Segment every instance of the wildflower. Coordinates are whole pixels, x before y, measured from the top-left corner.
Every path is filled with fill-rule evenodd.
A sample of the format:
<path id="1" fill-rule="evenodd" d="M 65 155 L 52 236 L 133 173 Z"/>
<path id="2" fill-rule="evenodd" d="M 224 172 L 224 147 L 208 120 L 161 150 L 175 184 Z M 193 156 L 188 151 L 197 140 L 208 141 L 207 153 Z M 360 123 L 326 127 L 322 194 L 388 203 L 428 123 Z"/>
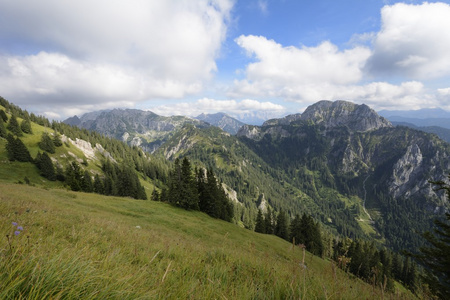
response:
<path id="1" fill-rule="evenodd" d="M 17 229 L 18 230 L 23 231 L 23 227 L 22 226 L 18 226 Z"/>
<path id="2" fill-rule="evenodd" d="M 137 225 L 136 227 L 137 229 L 141 229 L 141 226 Z"/>
<path id="3" fill-rule="evenodd" d="M 16 236 L 20 234 L 21 232 L 17 230 L 13 233 L 16 235 Z"/>
<path id="4" fill-rule="evenodd" d="M 12 222 L 13 227 L 14 226 L 17 226 L 19 224 L 15 222 Z"/>

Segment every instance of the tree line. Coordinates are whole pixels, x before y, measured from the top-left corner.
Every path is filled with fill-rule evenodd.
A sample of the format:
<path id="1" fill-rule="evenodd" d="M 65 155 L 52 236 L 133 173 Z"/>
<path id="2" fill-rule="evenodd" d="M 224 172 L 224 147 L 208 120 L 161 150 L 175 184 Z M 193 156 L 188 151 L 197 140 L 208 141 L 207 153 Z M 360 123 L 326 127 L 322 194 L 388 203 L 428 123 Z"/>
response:
<path id="1" fill-rule="evenodd" d="M 173 167 L 169 173 L 168 187 L 159 192 L 155 189 L 152 195 L 152 200 L 167 202 L 173 205 L 189 210 L 198 210 L 204 212 L 213 217 L 224 220 L 229 222 L 233 219 L 234 211 L 233 205 L 229 199 L 222 185 L 217 179 L 212 169 L 210 168 L 206 170 L 200 167 L 193 168 L 188 158 L 184 157 L 181 161 L 178 157 L 174 162 Z"/>

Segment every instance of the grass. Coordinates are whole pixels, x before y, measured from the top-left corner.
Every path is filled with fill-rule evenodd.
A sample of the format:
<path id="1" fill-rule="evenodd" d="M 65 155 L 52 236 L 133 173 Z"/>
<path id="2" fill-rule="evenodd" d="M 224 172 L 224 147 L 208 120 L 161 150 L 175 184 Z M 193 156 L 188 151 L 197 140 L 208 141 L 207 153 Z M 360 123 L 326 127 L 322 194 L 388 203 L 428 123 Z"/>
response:
<path id="1" fill-rule="evenodd" d="M 203 213 L 186 211 L 162 203 L 71 192 L 63 190 L 48 190 L 36 187 L 0 182 L 0 299 L 73 299 L 305 299 L 382 299 L 383 292 L 336 268 L 333 263 L 305 253 L 306 268 L 302 265 L 303 257 L 302 249 L 274 236 L 258 234 L 229 223 L 213 219 Z M 384 294 L 385 298 L 406 299 L 412 296 L 408 293 L 397 295 Z M 23 227 L 23 232 L 15 236 L 12 221 Z"/>

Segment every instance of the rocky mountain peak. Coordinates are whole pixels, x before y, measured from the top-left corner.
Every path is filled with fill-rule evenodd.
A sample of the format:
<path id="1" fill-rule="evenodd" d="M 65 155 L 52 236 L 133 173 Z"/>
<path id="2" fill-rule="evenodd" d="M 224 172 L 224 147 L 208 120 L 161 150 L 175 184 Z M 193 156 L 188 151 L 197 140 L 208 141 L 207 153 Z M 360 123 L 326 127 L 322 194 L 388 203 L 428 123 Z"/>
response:
<path id="1" fill-rule="evenodd" d="M 371 108 L 364 104 L 359 105 L 351 102 L 339 100 L 337 101 L 332 101 L 322 100 L 308 107 L 301 116 L 301 119 L 307 121 L 311 121 L 316 124 L 325 126 L 327 128 L 332 128 L 346 126 L 352 131 L 361 132 L 378 129 L 384 127 L 392 127 L 392 124 L 387 120 L 379 115 Z"/>

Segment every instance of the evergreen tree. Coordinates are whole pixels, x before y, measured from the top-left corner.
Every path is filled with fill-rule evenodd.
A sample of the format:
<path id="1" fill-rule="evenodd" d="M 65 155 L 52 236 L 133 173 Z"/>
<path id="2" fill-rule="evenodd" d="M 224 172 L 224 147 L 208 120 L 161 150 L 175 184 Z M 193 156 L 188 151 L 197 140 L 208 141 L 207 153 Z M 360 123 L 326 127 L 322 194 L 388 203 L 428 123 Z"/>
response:
<path id="1" fill-rule="evenodd" d="M 169 203 L 170 203 L 177 206 L 181 206 L 180 202 L 182 195 L 181 196 L 182 191 L 181 188 L 182 188 L 181 184 L 182 178 L 180 161 L 177 157 L 174 162 L 174 164 L 173 168 L 170 172 L 169 177 L 169 186 L 167 198 Z"/>
<path id="2" fill-rule="evenodd" d="M 7 151 L 8 160 L 13 161 L 28 162 L 32 162 L 33 160 L 27 148 L 24 143 L 23 143 L 19 137 L 15 138 L 12 134 L 8 134 L 6 140 L 7 138 L 7 142 L 5 147 Z"/>
<path id="3" fill-rule="evenodd" d="M 41 149 L 50 153 L 55 153 L 55 146 L 52 139 L 48 133 L 46 132 L 44 132 L 41 137 L 41 141 L 39 142 L 39 146 Z"/>
<path id="4" fill-rule="evenodd" d="M 23 132 L 28 134 L 32 134 L 32 131 L 31 122 L 29 118 L 26 118 L 22 120 L 20 127 Z"/>
<path id="5" fill-rule="evenodd" d="M 80 191 L 81 189 L 82 170 L 77 162 L 74 161 L 66 167 L 65 178 L 65 180 L 70 189 L 74 191 Z"/>
<path id="6" fill-rule="evenodd" d="M 7 131 L 5 127 L 3 119 L 0 118 L 0 138 L 6 138 L 7 136 Z M 1 109 L 0 111 L 2 111 Z"/>
<path id="7" fill-rule="evenodd" d="M 18 136 L 22 136 L 23 134 L 16 117 L 13 115 L 12 115 L 9 121 L 7 128 L 9 130 L 15 135 Z"/>
<path id="8" fill-rule="evenodd" d="M 286 240 L 288 240 L 289 236 L 288 230 L 287 219 L 285 214 L 283 210 L 281 208 L 279 213 L 278 213 L 276 225 L 274 234 Z"/>
<path id="9" fill-rule="evenodd" d="M 181 169 L 182 183 L 181 187 L 183 192 L 181 200 L 181 204 L 180 206 L 186 209 L 190 209 L 197 210 L 199 209 L 199 203 L 195 180 L 192 172 L 191 165 L 187 157 L 185 157 L 182 162 Z"/>
<path id="10" fill-rule="evenodd" d="M 296 244 L 300 244 L 301 237 L 300 236 L 301 228 L 300 217 L 297 213 L 290 225 L 290 235 L 289 240 L 295 243 Z"/>
<path id="11" fill-rule="evenodd" d="M 86 169 L 81 179 L 81 190 L 85 192 L 90 193 L 94 191 L 92 179 L 88 171 Z"/>
<path id="12" fill-rule="evenodd" d="M 265 222 L 262 211 L 259 209 L 258 208 L 258 212 L 255 224 L 255 232 L 262 233 L 266 233 L 265 226 L 266 223 Z"/>
<path id="13" fill-rule="evenodd" d="M 274 232 L 274 230 L 272 212 L 270 208 L 271 207 L 267 207 L 267 209 L 264 220 L 265 220 L 265 233 L 268 234 L 273 234 Z"/>
<path id="14" fill-rule="evenodd" d="M 154 201 L 160 201 L 160 195 L 157 189 L 155 187 L 152 193 L 151 200 Z"/>
<path id="15" fill-rule="evenodd" d="M 35 163 L 39 169 L 40 171 L 41 176 L 53 181 L 56 180 L 56 174 L 55 169 L 53 163 L 51 159 L 46 152 L 42 153 L 42 155 L 39 151 L 35 159 Z"/>
<path id="16" fill-rule="evenodd" d="M 4 110 L 0 109 L 0 120 L 1 120 L 6 123 L 8 120 L 8 118 Z"/>
<path id="17" fill-rule="evenodd" d="M 105 191 L 104 190 L 103 182 L 98 174 L 97 173 L 94 177 L 93 189 L 95 193 L 102 194 L 104 194 Z"/>
<path id="18" fill-rule="evenodd" d="M 434 222 L 436 226 L 434 233 L 426 232 L 422 235 L 428 242 L 430 246 L 420 248 L 421 253 L 413 256 L 422 264 L 427 268 L 426 276 L 423 278 L 429 285 L 432 291 L 438 295 L 442 299 L 450 299 L 450 213 L 446 213 L 446 221 L 442 221 L 437 218 Z M 450 199 L 450 187 L 441 183 L 441 188 L 445 189 L 449 199 Z"/>
<path id="19" fill-rule="evenodd" d="M 63 182 L 65 181 L 65 177 L 63 168 L 58 164 L 56 166 L 56 179 L 59 181 Z"/>
<path id="20" fill-rule="evenodd" d="M 197 210 L 199 209 L 199 198 L 197 192 L 197 186 L 196 181 L 192 172 L 191 165 L 186 156 L 181 163 L 178 158 L 175 160 L 173 169 L 170 174 L 169 185 L 169 202 L 177 206 L 190 210 L 190 209 Z"/>
<path id="21" fill-rule="evenodd" d="M 59 133 L 55 131 L 53 139 L 53 143 L 55 147 L 59 147 L 63 145 L 62 140 L 61 142 L 61 137 Z"/>

